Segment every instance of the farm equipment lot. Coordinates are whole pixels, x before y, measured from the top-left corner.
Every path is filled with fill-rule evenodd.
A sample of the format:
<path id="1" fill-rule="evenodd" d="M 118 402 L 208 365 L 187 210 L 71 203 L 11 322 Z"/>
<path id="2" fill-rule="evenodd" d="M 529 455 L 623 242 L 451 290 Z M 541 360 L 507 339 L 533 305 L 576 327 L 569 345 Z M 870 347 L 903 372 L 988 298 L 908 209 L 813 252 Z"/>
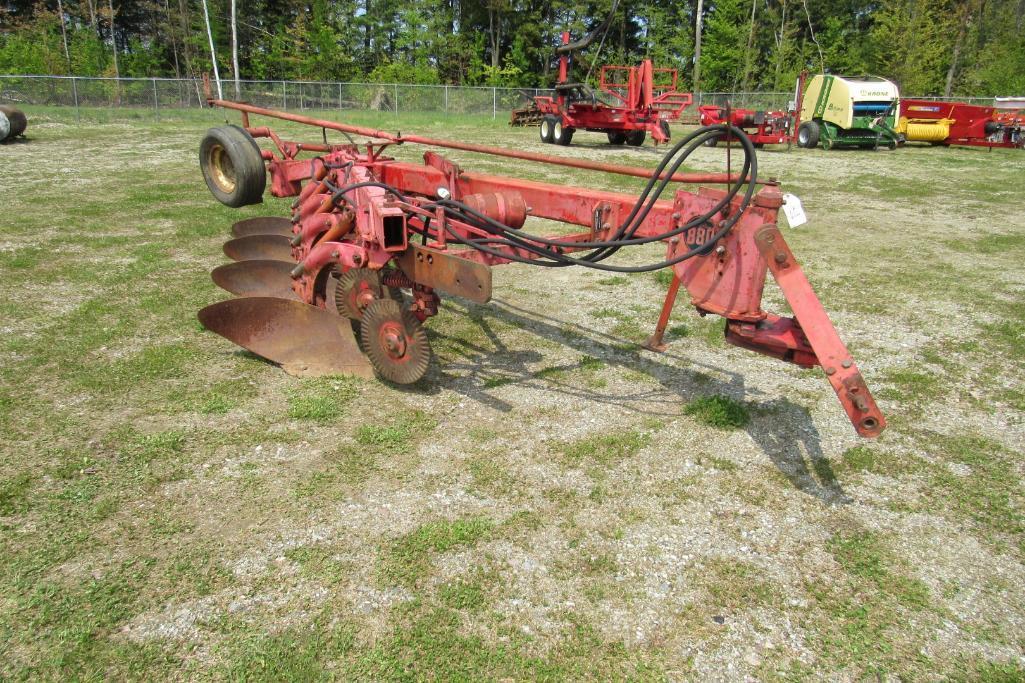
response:
<path id="1" fill-rule="evenodd" d="M 251 216 L 288 214 L 289 199 L 232 211 L 210 197 L 198 168 L 197 148 L 205 129 L 224 121 L 220 111 L 154 121 L 97 119 L 77 125 L 63 113 L 27 108 L 31 140 L 3 147 L 4 228 L 0 243 L 0 676 L 16 678 L 469 678 L 862 678 L 874 673 L 1020 677 L 1025 665 L 1025 499 L 1021 453 L 1025 448 L 1025 227 L 1019 187 L 1006 181 L 1025 171 L 1020 150 L 904 148 L 895 152 L 760 149 L 760 173 L 802 198 L 811 223 L 783 232 L 887 415 L 889 427 L 877 441 L 858 439 L 824 377 L 724 344 L 720 318 L 698 318 L 680 297 L 663 355 L 639 347 L 655 326 L 669 276 L 613 276 L 577 269 L 497 268 L 493 303 L 481 306 L 449 299 L 427 329 L 438 360 L 421 385 L 399 389 L 371 379 L 296 379 L 200 327 L 195 311 L 228 296 L 209 280 L 233 222 Z M 458 140 L 653 167 L 665 149 L 609 147 L 602 135 L 580 135 L 568 151 L 541 144 L 534 129 L 510 129 L 501 121 L 426 115 L 397 117 L 328 113 L 324 117 Z M 644 181 L 455 152 L 445 154 L 468 170 L 636 193 Z M 723 145 L 698 150 L 688 171 L 721 171 Z M 663 252 L 627 249 L 617 262 L 649 262 Z M 417 161 L 423 148 L 389 147 L 400 160 Z M 784 307 L 771 285 L 765 303 Z"/>

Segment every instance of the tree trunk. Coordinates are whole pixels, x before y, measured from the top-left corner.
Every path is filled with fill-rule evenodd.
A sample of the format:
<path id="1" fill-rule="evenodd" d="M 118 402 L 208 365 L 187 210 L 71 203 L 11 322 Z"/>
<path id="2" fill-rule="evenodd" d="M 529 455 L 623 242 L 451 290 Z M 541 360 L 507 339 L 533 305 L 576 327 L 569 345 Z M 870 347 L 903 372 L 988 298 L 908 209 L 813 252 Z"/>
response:
<path id="1" fill-rule="evenodd" d="M 97 17 L 97 9 L 95 0 L 87 0 L 89 14 L 90 16 L 90 23 L 93 30 L 97 37 L 101 37 L 99 33 Z"/>
<path id="2" fill-rule="evenodd" d="M 959 13 L 958 30 L 953 47 L 951 63 L 946 75 L 944 91 L 944 97 L 950 97 L 957 71 L 961 52 L 967 26 L 971 23 L 972 18 L 970 8 L 965 4 L 963 11 Z"/>
<path id="3" fill-rule="evenodd" d="M 825 73 L 824 57 L 821 46 L 818 42 L 815 36 L 811 18 L 807 3 L 807 0 L 803 0 L 803 4 L 805 11 L 811 38 L 817 49 L 820 62 L 820 72 Z"/>
<path id="4" fill-rule="evenodd" d="M 191 21 L 188 10 L 187 0 L 178 0 L 179 8 L 179 25 L 182 31 L 183 38 L 182 51 L 185 62 L 186 72 L 188 76 L 192 81 L 199 104 L 203 106 L 204 100 L 195 71 L 193 67 L 191 48 L 187 37 L 190 31 Z"/>
<path id="5" fill-rule="evenodd" d="M 700 93 L 700 70 L 701 46 L 703 15 L 703 0 L 697 0 L 696 25 L 695 50 L 694 53 L 694 78 L 693 89 L 695 93 Z"/>
<path id="6" fill-rule="evenodd" d="M 58 12 L 60 18 L 60 22 L 64 51 L 68 68 L 68 74 L 72 76 L 72 67 L 67 37 L 65 17 L 62 0 L 57 0 Z"/>
<path id="7" fill-rule="evenodd" d="M 239 76 L 238 47 L 237 30 L 237 16 L 236 12 L 237 6 L 237 0 L 231 0 L 231 41 L 234 84 L 234 92 L 236 101 L 241 99 Z"/>
<path id="8" fill-rule="evenodd" d="M 492 68 L 496 69 L 500 66 L 500 62 L 501 18 L 497 9 L 494 5 L 494 0 L 488 4 L 489 32 L 491 51 L 491 64 Z"/>
<path id="9" fill-rule="evenodd" d="M 116 32 L 115 11 L 113 5 L 113 0 L 108 0 L 108 5 L 110 21 L 111 40 L 112 44 L 113 63 L 115 72 L 115 77 L 120 78 Z"/>
<path id="10" fill-rule="evenodd" d="M 755 29 L 755 23 L 757 0 L 752 0 L 752 9 L 750 23 L 749 34 L 745 56 L 745 63 L 742 81 L 742 92 L 748 92 L 749 88 L 749 79 L 752 63 L 752 51 Z"/>
<path id="11" fill-rule="evenodd" d="M 218 99 L 223 99 L 223 93 L 217 64 L 216 55 L 209 16 L 208 5 L 207 0 L 202 0 L 206 30 L 208 38 L 209 45 L 213 70 L 216 83 Z"/>
<path id="12" fill-rule="evenodd" d="M 115 85 L 115 105 L 120 105 L 121 99 L 120 97 L 121 93 L 120 74 L 118 56 L 118 50 L 116 32 L 116 24 L 115 20 L 116 16 L 113 5 L 113 0 L 108 0 L 108 7 L 110 15 L 110 22 L 113 62 L 116 80 Z"/>
<path id="13" fill-rule="evenodd" d="M 172 53 L 175 78 L 181 79 L 181 73 L 178 55 L 178 49 L 175 30 L 169 7 L 169 0 L 164 0 L 165 14 L 168 30 L 172 43 Z"/>
<path id="14" fill-rule="evenodd" d="M 782 63 L 784 56 L 784 49 L 786 37 L 786 8 L 787 10 L 786 0 L 782 0 L 781 21 L 780 31 L 777 40 L 777 51 L 774 76 L 773 84 L 775 89 L 779 89 L 779 85 Z"/>

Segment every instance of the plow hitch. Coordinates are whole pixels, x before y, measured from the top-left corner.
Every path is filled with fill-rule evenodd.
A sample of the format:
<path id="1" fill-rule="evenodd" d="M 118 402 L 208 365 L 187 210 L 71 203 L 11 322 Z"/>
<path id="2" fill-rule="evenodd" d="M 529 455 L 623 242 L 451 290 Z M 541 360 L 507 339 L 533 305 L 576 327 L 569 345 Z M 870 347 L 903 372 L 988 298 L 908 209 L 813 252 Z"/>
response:
<path id="1" fill-rule="evenodd" d="M 229 207 L 259 203 L 268 180 L 273 196 L 294 198 L 291 216 L 250 218 L 234 224 L 223 251 L 230 261 L 212 271 L 213 282 L 236 297 L 204 308 L 198 315 L 204 327 L 297 375 L 350 374 L 412 385 L 424 376 L 433 360 L 424 323 L 438 312 L 442 296 L 455 296 L 481 304 L 491 300 L 493 267 L 514 264 L 551 268 L 580 267 L 618 273 L 651 272 L 668 267 L 673 275 L 656 329 L 646 348 L 663 351 L 662 337 L 682 287 L 697 312 L 724 317 L 728 343 L 807 368 L 821 368 L 858 434 L 876 437 L 886 424 L 861 375 L 776 224 L 783 197 L 776 183 L 758 181 L 755 146 L 742 130 L 728 123 L 699 128 L 671 147 L 654 170 L 385 132 L 214 99 L 209 104 L 242 112 L 242 125 L 213 128 L 201 144 L 200 164 L 211 193 Z M 419 165 L 383 155 L 392 144 L 419 144 L 646 178 L 642 193 L 629 194 L 469 172 L 432 150 Z M 281 119 L 369 139 L 338 144 L 286 142 L 266 126 L 250 126 L 250 115 Z M 679 169 L 695 148 L 716 143 L 735 152 L 724 173 L 693 175 Z M 665 257 L 643 265 L 623 265 L 613 258 L 620 250 L 655 242 L 665 245 Z M 775 280 L 794 315 L 785 318 L 762 309 L 762 292 L 769 276 Z M 529 233 L 532 219 L 546 219 L 578 228 L 568 234 L 544 235 Z M 257 138 L 270 139 L 271 150 L 261 150 Z M 686 184 L 703 184 L 695 192 Z"/>

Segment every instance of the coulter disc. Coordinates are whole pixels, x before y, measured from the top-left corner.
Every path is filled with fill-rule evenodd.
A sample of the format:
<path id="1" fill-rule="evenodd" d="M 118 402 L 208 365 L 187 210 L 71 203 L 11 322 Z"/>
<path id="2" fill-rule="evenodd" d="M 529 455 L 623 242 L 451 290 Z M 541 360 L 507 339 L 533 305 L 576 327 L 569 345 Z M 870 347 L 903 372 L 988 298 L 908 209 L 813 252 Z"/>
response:
<path id="1" fill-rule="evenodd" d="M 214 269 L 211 274 L 214 283 L 228 292 L 244 297 L 274 297 L 299 301 L 299 297 L 292 289 L 292 279 L 290 273 L 294 266 L 293 262 L 277 260 L 250 260 L 225 264 Z"/>
<path id="2" fill-rule="evenodd" d="M 279 217 L 255 217 L 236 222 L 232 227 L 232 234 L 236 237 L 242 237 L 261 234 L 280 235 L 291 237 L 293 233 L 290 219 Z"/>
<path id="3" fill-rule="evenodd" d="M 259 260 L 269 259 L 294 262 L 290 241 L 288 237 L 281 235 L 262 234 L 241 237 L 230 240 L 223 245 L 223 252 L 234 261 Z"/>
<path id="4" fill-rule="evenodd" d="M 242 347 L 268 360 L 278 364 L 289 374 L 301 377 L 347 374 L 367 378 L 373 377 L 373 369 L 356 344 L 350 329 L 348 320 L 326 310 L 297 301 L 271 297 L 247 297 L 223 301 L 206 307 L 197 314 L 203 326 Z"/>
<path id="5" fill-rule="evenodd" d="M 379 374 L 386 379 L 399 384 L 413 384 L 424 376 L 430 364 L 431 351 L 426 332 L 420 320 L 408 310 L 403 310 L 398 302 L 392 299 L 377 299 L 365 308 L 361 321 L 360 345 Z"/>

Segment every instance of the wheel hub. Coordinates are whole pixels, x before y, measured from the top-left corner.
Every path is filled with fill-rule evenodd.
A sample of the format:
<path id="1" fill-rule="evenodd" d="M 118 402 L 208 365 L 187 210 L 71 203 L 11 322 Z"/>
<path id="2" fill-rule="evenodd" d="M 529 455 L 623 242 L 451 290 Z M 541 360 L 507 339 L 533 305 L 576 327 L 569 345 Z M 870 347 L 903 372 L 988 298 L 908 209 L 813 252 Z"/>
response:
<path id="1" fill-rule="evenodd" d="M 235 170 L 229 155 L 223 146 L 219 145 L 213 145 L 210 150 L 210 167 L 213 171 L 212 176 L 214 181 L 221 190 L 226 193 L 230 193 L 234 191 L 237 182 Z"/>
<path id="2" fill-rule="evenodd" d="M 393 323 L 388 323 L 382 326 L 381 335 L 382 342 L 390 357 L 394 359 L 401 359 L 406 354 L 406 341 L 405 336 L 397 324 Z"/>

